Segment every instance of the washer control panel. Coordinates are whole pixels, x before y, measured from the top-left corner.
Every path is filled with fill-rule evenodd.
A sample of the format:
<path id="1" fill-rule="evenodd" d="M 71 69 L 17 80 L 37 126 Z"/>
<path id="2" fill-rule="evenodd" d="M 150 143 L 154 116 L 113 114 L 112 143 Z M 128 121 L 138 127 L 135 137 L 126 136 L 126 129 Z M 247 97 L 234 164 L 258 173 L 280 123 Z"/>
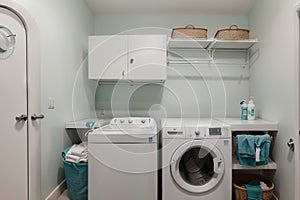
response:
<path id="1" fill-rule="evenodd" d="M 230 137 L 231 135 L 231 130 L 229 126 L 225 126 L 221 127 L 186 127 L 185 130 L 185 138 L 197 139 L 197 138 L 201 139 L 202 138 L 211 138 L 226 137 Z"/>
<path id="2" fill-rule="evenodd" d="M 123 118 L 113 118 L 109 124 L 111 128 L 118 128 L 122 127 L 124 129 L 139 129 L 152 128 L 156 126 L 156 123 L 154 119 L 152 118 L 148 118 L 130 117 L 125 117 Z"/>
<path id="3" fill-rule="evenodd" d="M 187 139 L 194 139 L 215 138 L 215 139 L 222 138 L 231 138 L 231 129 L 230 125 L 226 124 L 214 119 L 206 118 L 199 119 L 197 118 L 165 118 L 167 119 L 162 119 L 161 123 L 162 127 L 162 138 Z"/>
<path id="4" fill-rule="evenodd" d="M 230 127 L 169 127 L 167 128 L 163 128 L 162 132 L 164 138 L 183 138 L 194 139 L 213 138 L 226 138 L 231 137 L 231 131 Z"/>

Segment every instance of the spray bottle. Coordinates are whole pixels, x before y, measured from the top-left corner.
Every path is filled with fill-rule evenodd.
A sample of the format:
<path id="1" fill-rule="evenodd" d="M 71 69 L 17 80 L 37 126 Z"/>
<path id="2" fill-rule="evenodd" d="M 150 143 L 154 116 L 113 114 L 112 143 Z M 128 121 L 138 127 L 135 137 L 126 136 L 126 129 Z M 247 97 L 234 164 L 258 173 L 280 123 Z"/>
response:
<path id="1" fill-rule="evenodd" d="M 247 104 L 245 100 L 243 100 L 240 102 L 241 108 L 241 119 L 243 120 L 247 120 L 248 118 L 248 111 L 247 113 L 248 108 Z"/>

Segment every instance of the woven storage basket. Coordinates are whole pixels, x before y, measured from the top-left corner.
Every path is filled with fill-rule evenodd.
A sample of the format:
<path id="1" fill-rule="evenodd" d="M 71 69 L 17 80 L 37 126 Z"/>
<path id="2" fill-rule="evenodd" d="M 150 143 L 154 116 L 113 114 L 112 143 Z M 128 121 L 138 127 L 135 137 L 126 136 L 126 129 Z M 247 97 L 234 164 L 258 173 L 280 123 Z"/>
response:
<path id="1" fill-rule="evenodd" d="M 191 24 L 190 24 L 183 28 L 173 28 L 171 37 L 174 38 L 196 38 L 207 39 L 207 29 L 203 28 L 195 28 L 195 26 Z"/>
<path id="2" fill-rule="evenodd" d="M 236 200 L 248 200 L 247 195 L 247 191 L 245 187 L 243 186 L 253 180 L 259 180 L 265 182 L 269 188 L 270 189 L 262 189 L 262 200 L 271 200 L 274 188 L 274 186 L 273 182 L 266 178 L 262 176 L 260 176 L 253 174 L 238 174 L 234 177 L 233 181 L 233 185 L 234 187 Z"/>
<path id="3" fill-rule="evenodd" d="M 217 39 L 224 40 L 248 40 L 249 38 L 249 30 L 245 29 L 241 29 L 236 25 L 232 25 L 228 28 L 223 29 L 219 29 L 215 35 L 216 40 Z"/>

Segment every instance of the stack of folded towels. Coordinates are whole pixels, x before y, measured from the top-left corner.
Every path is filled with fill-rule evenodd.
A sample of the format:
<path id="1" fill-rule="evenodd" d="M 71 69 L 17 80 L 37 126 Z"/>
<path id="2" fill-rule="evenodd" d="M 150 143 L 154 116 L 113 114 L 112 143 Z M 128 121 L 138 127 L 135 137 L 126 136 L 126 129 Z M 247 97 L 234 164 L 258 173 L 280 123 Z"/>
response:
<path id="1" fill-rule="evenodd" d="M 236 137 L 236 141 L 237 157 L 241 165 L 247 165 L 255 167 L 255 166 L 264 165 L 268 164 L 269 153 L 270 143 L 270 135 L 266 134 L 262 135 L 237 135 Z"/>
<path id="2" fill-rule="evenodd" d="M 77 163 L 82 162 L 87 162 L 88 160 L 88 155 L 87 142 L 83 142 L 79 144 L 74 144 L 69 150 L 65 157 L 65 160 L 69 162 Z"/>

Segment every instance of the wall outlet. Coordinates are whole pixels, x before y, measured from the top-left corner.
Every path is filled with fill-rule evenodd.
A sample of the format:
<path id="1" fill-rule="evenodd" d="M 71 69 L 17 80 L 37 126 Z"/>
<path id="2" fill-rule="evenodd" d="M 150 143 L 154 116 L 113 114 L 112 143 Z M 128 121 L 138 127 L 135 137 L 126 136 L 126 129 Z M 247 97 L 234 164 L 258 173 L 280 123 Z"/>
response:
<path id="1" fill-rule="evenodd" d="M 101 108 L 100 110 L 100 114 L 103 115 L 105 115 L 105 108 Z"/>
<path id="2" fill-rule="evenodd" d="M 53 97 L 49 97 L 48 100 L 48 109 L 55 109 L 55 99 Z"/>

